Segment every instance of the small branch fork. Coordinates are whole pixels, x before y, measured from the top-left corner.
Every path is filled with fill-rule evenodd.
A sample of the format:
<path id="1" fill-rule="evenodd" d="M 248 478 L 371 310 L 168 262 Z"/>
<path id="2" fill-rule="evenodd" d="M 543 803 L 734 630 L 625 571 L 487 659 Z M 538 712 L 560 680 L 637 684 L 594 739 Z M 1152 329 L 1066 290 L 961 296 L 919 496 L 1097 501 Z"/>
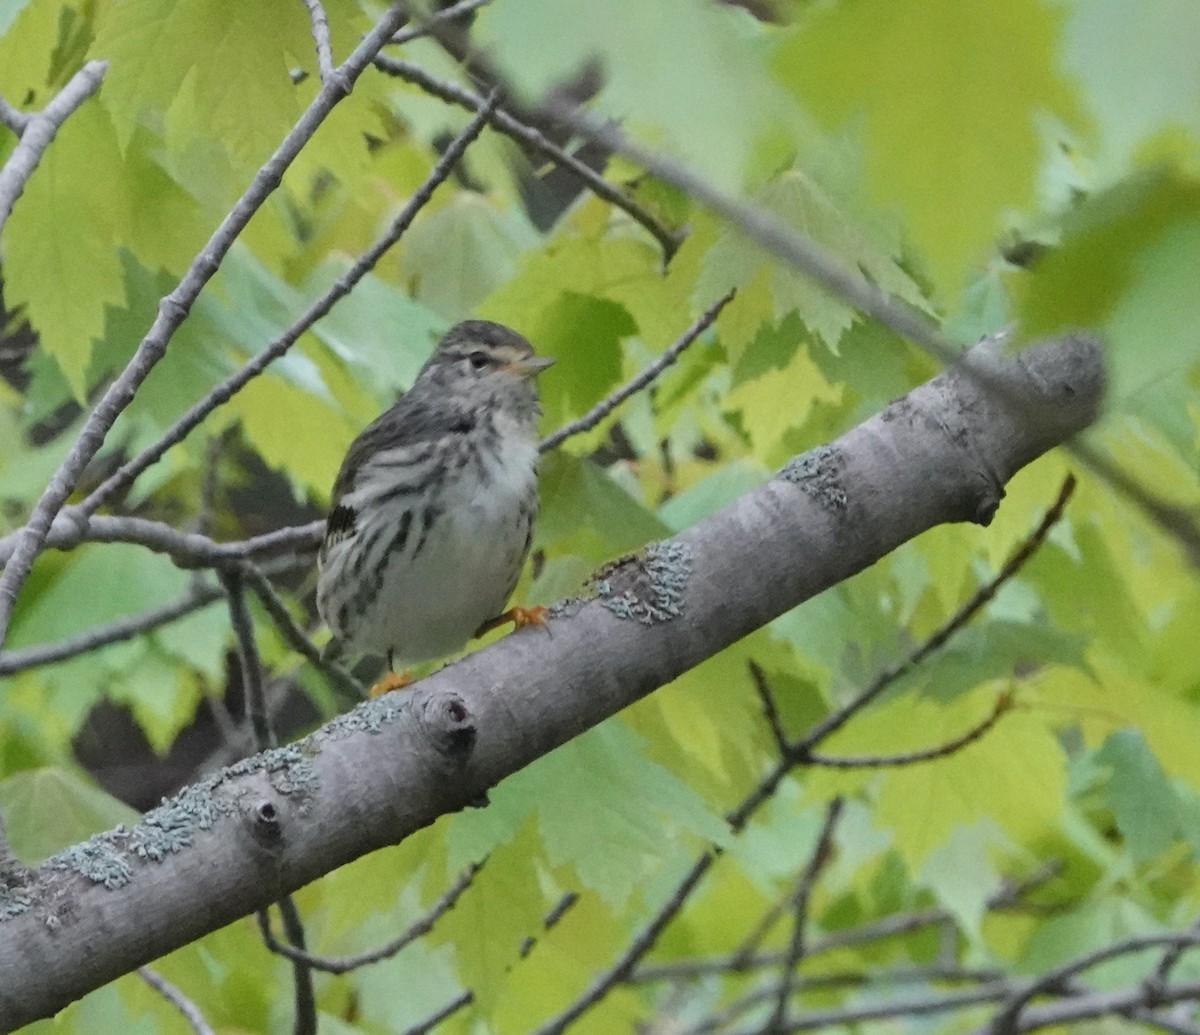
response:
<path id="1" fill-rule="evenodd" d="M 1041 522 L 1018 547 L 989 583 L 982 587 L 950 620 L 902 661 L 883 671 L 870 685 L 794 742 L 784 730 L 777 704 L 761 668 L 752 664 L 751 673 L 780 756 L 778 762 L 727 817 L 732 833 L 738 834 L 762 805 L 771 798 L 786 776 L 799 766 L 819 764 L 814 754 L 819 745 L 877 698 L 894 681 L 941 646 L 983 608 L 1005 582 L 1012 578 L 1045 540 L 1051 528 L 1060 520 L 1074 488 L 1074 479 L 1068 475 L 1057 498 Z M 677 886 L 616 961 L 594 979 L 572 1003 L 536 1030 L 536 1035 L 559 1035 L 607 996 L 617 986 L 635 979 L 637 968 L 719 858 L 721 849 L 712 848 L 699 855 Z M 838 798 L 826 808 L 825 818 L 813 852 L 793 891 L 793 931 L 787 952 L 778 959 L 782 965 L 770 1021 L 758 1031 L 771 1034 L 803 1030 L 787 1012 L 795 983 L 794 967 L 804 957 L 809 900 L 815 883 L 832 850 L 832 838 L 843 806 Z M 889 765 L 914 764 L 945 756 L 986 734 L 1008 707 L 1006 702 L 982 723 L 946 744 L 906 755 L 833 760 L 831 765 Z M 746 946 L 726 962 L 726 969 L 745 969 L 754 945 Z M 996 993 L 981 1000 L 975 992 L 963 1002 L 996 1001 Z M 768 929 L 760 924 L 755 930 L 760 939 Z"/>
<path id="2" fill-rule="evenodd" d="M 334 69 L 328 20 L 321 0 L 303 0 L 309 15 L 312 34 L 316 52 L 319 76 L 322 83 L 327 83 L 334 74 Z"/>
<path id="3" fill-rule="evenodd" d="M 57 95 L 40 112 L 29 114 L 19 111 L 0 96 L 0 122 L 20 138 L 0 170 L 0 232 L 4 227 L 16 201 L 63 123 L 84 101 L 98 90 L 107 68 L 106 61 L 90 61 L 77 71 Z"/>

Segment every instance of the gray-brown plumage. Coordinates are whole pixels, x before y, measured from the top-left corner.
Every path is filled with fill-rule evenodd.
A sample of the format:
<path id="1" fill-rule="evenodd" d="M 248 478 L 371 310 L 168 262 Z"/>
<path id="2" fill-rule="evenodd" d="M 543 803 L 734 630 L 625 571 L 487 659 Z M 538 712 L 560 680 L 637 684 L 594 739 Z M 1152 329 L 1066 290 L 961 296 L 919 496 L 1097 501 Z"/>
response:
<path id="1" fill-rule="evenodd" d="M 553 361 L 539 356 L 522 336 L 501 324 L 475 320 L 461 323 L 447 331 L 409 391 L 355 439 L 335 480 L 325 538 L 319 555 L 318 610 L 344 649 L 410 662 L 441 656 L 459 649 L 482 624 L 500 613 L 514 588 L 529 549 L 538 506 L 536 479 L 538 399 L 534 378 Z"/>

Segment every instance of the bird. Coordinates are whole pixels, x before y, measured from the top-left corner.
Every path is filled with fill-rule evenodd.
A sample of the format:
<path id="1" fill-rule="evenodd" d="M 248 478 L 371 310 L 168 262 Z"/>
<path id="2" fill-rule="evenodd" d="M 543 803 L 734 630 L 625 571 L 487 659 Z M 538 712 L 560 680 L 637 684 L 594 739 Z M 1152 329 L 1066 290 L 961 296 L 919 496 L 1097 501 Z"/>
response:
<path id="1" fill-rule="evenodd" d="M 334 482 L 323 541 L 318 554 L 317 608 L 333 636 L 326 657 L 366 654 L 386 656 L 389 670 L 371 689 L 372 696 L 408 685 L 411 675 L 396 672 L 397 662 L 415 663 L 456 653 L 475 635 L 511 620 L 516 626 L 544 624 L 544 607 L 503 609 L 513 593 L 531 545 L 539 504 L 536 473 L 538 453 L 537 422 L 542 412 L 535 380 L 554 360 L 536 353 L 523 335 L 499 323 L 468 319 L 448 329 L 408 390 L 352 442 Z"/>

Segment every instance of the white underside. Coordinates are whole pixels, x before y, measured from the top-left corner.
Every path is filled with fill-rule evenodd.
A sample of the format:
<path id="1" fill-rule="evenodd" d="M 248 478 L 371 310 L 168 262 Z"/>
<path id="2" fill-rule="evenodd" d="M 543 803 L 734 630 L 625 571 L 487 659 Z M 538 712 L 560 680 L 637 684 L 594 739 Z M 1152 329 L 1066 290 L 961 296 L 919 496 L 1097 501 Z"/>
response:
<path id="1" fill-rule="evenodd" d="M 374 603 L 351 630 L 333 628 L 353 651 L 386 655 L 390 650 L 396 665 L 444 656 L 461 649 L 484 622 L 502 612 L 524 558 L 525 528 L 521 520 L 522 502 L 530 495 L 535 477 L 536 444 L 523 441 L 504 450 L 504 459 L 488 465 L 492 481 L 479 491 L 477 477 L 460 477 L 444 486 L 441 516 L 435 521 L 415 558 L 414 551 L 421 534 L 418 509 L 405 548 L 388 554 L 387 571 Z M 367 540 L 370 529 L 360 522 L 356 535 L 331 545 L 322 566 L 322 580 L 341 566 L 353 564 L 356 549 Z M 322 609 L 332 626 L 336 619 L 324 605 Z M 346 499 L 354 506 L 357 491 Z"/>

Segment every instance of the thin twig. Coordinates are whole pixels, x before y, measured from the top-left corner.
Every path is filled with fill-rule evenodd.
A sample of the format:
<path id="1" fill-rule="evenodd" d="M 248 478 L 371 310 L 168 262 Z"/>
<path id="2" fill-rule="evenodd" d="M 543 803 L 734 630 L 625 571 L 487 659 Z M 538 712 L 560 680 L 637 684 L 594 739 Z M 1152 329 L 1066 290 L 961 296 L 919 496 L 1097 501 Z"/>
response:
<path id="1" fill-rule="evenodd" d="M 406 1029 L 401 1035 L 428 1035 L 437 1025 L 468 1005 L 473 1001 L 473 992 L 465 991 L 424 1020 Z"/>
<path id="2" fill-rule="evenodd" d="M 580 896 L 574 891 L 568 891 L 562 895 L 556 904 L 546 915 L 543 922 L 543 931 L 547 932 L 553 929 L 577 902 Z M 520 958 L 525 959 L 538 943 L 538 935 L 530 935 L 524 939 L 519 952 Z"/>
<path id="3" fill-rule="evenodd" d="M 10 104 L 7 99 L 0 95 L 0 123 L 7 127 L 19 137 L 25 130 L 32 116 L 19 110 Z"/>
<path id="4" fill-rule="evenodd" d="M 144 546 L 154 552 L 170 555 L 181 567 L 214 567 L 244 559 L 261 559 L 280 554 L 308 554 L 317 550 L 324 532 L 324 521 L 315 521 L 305 525 L 284 527 L 249 539 L 222 543 L 195 532 L 182 532 L 163 522 L 125 515 L 103 515 L 83 516 L 78 507 L 67 507 L 56 519 L 45 541 L 46 549 L 70 550 L 86 542 L 125 542 Z M 20 536 L 15 533 L 0 539 L 0 566 L 10 556 Z"/>
<path id="5" fill-rule="evenodd" d="M 532 127 L 502 109 L 498 109 L 488 118 L 493 129 L 509 137 L 524 147 L 535 151 L 577 177 L 594 194 L 631 217 L 656 239 L 663 253 L 664 261 L 669 260 L 682 242 L 682 234 L 667 227 L 645 207 L 626 193 L 606 180 L 598 172 Z M 436 77 L 411 62 L 380 54 L 376 60 L 376 66 L 385 73 L 404 79 L 446 102 L 471 110 L 478 110 L 484 101 L 479 95 L 450 81 Z M 426 28 L 425 33 L 433 32 L 432 28 Z"/>
<path id="6" fill-rule="evenodd" d="M 926 762 L 949 756 L 981 738 L 996 725 L 1002 716 L 1012 709 L 1012 693 L 1003 693 L 998 696 L 991 712 L 985 718 L 962 734 L 951 740 L 930 748 L 910 752 L 887 755 L 855 756 L 832 756 L 810 751 L 806 754 L 806 762 L 816 766 L 845 769 L 894 767 Z"/>
<path id="7" fill-rule="evenodd" d="M 333 61 L 328 20 L 321 0 L 303 0 L 309 14 L 312 35 L 316 52 L 319 76 L 322 83 L 327 83 L 335 71 Z"/>
<path id="8" fill-rule="evenodd" d="M 666 350 L 635 377 L 612 392 L 581 417 L 567 423 L 545 438 L 539 445 L 539 450 L 544 453 L 558 446 L 568 438 L 596 427 L 607 415 L 628 398 L 649 386 L 714 322 L 721 311 L 733 298 L 734 292 L 730 291 L 710 307 Z"/>
<path id="9" fill-rule="evenodd" d="M 191 531 L 204 535 L 210 535 L 215 515 L 220 488 L 220 461 L 227 439 L 227 433 L 223 432 L 210 437 L 205 445 L 198 506 L 190 527 Z"/>
<path id="10" fill-rule="evenodd" d="M 613 965 L 593 979 L 584 992 L 560 1013 L 537 1029 L 534 1035 L 558 1035 L 599 1002 L 618 984 L 627 979 L 637 964 L 652 948 L 670 921 L 675 917 L 718 856 L 716 849 L 711 849 L 698 857 L 669 898 L 635 936 L 630 944 Z"/>
<path id="11" fill-rule="evenodd" d="M 882 670 L 867 688 L 817 723 L 793 747 L 801 757 L 807 757 L 817 745 L 829 737 L 893 683 L 942 646 L 993 598 L 1003 584 L 1013 577 L 1041 545 L 1052 528 L 1060 519 L 1076 485 L 1074 477 L 1068 473 L 1061 487 L 1058 497 L 1037 527 L 1012 553 L 995 576 L 983 586 L 944 624 L 903 660 Z"/>
<path id="12" fill-rule="evenodd" d="M 70 659 L 108 645 L 137 637 L 210 605 L 223 597 L 224 591 L 219 585 L 201 584 L 192 588 L 176 601 L 101 625 L 95 626 L 76 636 L 62 640 L 19 649 L 0 652 L 0 676 L 6 676 L 25 670 Z"/>
<path id="13" fill-rule="evenodd" d="M 257 751 L 275 746 L 276 740 L 266 706 L 261 665 L 255 640 L 253 625 L 246 604 L 242 572 L 238 567 L 220 570 L 219 575 L 226 591 L 231 622 L 238 645 L 242 688 L 245 705 L 245 716 L 253 730 Z"/>
<path id="14" fill-rule="evenodd" d="M 1110 959 L 1162 946 L 1177 946 L 1188 947 L 1200 944 L 1200 931 L 1191 930 L 1184 932 L 1174 932 L 1131 936 L 1082 955 L 1046 972 L 1010 996 L 1007 1001 L 990 1023 L 978 1029 L 976 1035 L 1009 1035 L 1030 1029 L 1018 1025 L 1018 1020 L 1023 1008 L 1039 995 L 1053 991 L 1077 975 Z"/>
<path id="15" fill-rule="evenodd" d="M 231 622 L 237 640 L 245 711 L 254 734 L 256 750 L 262 751 L 277 744 L 277 737 L 267 709 L 262 668 L 256 644 L 253 625 L 246 603 L 243 569 L 232 567 L 217 572 L 227 593 Z M 317 1035 L 317 1017 L 311 965 L 301 959 L 292 959 L 294 988 L 294 1012 L 293 1035 Z M 305 951 L 305 931 L 299 911 L 291 897 L 286 895 L 277 902 L 286 936 L 293 947 L 300 952 Z M 263 908 L 257 914 L 260 927 L 265 931 L 269 928 L 269 912 Z"/>
<path id="16" fill-rule="evenodd" d="M 63 88 L 40 112 L 29 114 L 20 112 L 5 101 L 0 109 L 0 121 L 19 134 L 19 141 L 0 168 L 0 231 L 4 226 L 15 203 L 65 119 L 98 89 L 109 64 L 105 61 L 89 61 L 75 73 Z"/>
<path id="17" fill-rule="evenodd" d="M 333 686 L 354 701 L 362 700 L 365 696 L 365 689 L 346 668 L 336 661 L 325 659 L 291 614 L 287 607 L 263 572 L 255 565 L 248 563 L 241 565 L 242 575 L 260 601 L 276 628 L 287 643 L 327 677 Z"/>
<path id="18" fill-rule="evenodd" d="M 875 989 L 880 987 L 909 984 L 928 985 L 937 982 L 993 983 L 1004 980 L 1004 973 L 997 969 L 977 969 L 932 965 L 900 968 L 889 970 L 866 970 L 837 972 L 807 976 L 796 975 L 793 993 L 809 991 L 845 988 Z M 775 997 L 777 991 L 768 987 L 758 988 L 731 1002 L 720 1010 L 682 1031 L 678 1035 L 710 1035 L 727 1027 L 752 1009 Z"/>
<path id="19" fill-rule="evenodd" d="M 264 942 L 269 950 L 294 961 L 299 961 L 318 971 L 335 974 L 342 974 L 392 957 L 406 946 L 430 931 L 440 917 L 451 909 L 471 884 L 484 862 L 470 865 L 423 916 L 412 924 L 398 937 L 372 950 L 351 956 L 337 957 L 320 956 L 279 942 L 271 931 L 269 917 L 260 920 L 260 928 Z"/>
<path id="20" fill-rule="evenodd" d="M 1190 946 L 1181 943 L 1170 947 L 1160 959 L 1150 980 L 1156 983 L 1160 987 L 1164 986 L 1169 979 L 1172 972 L 1185 952 Z M 1200 933 L 1200 919 L 1189 925 L 1189 930 Z"/>
<path id="21" fill-rule="evenodd" d="M 292 959 L 294 989 L 294 1008 L 293 1035 L 317 1035 L 318 1021 L 311 965 L 302 960 Z M 300 914 L 293 898 L 289 895 L 284 897 L 277 903 L 286 936 L 294 949 L 303 953 L 306 947 L 306 934 Z M 259 910 L 260 925 L 267 916 L 267 910 Z"/>
<path id="22" fill-rule="evenodd" d="M 764 672 L 757 662 L 752 659 L 747 663 L 753 684 L 761 702 L 764 717 L 771 731 L 777 748 L 780 754 L 786 756 L 790 750 L 790 743 L 785 731 L 774 693 Z"/>
<path id="23" fill-rule="evenodd" d="M 433 24 L 444 24 L 467 16 L 492 1 L 490 0 L 458 0 L 460 1 L 438 12 L 419 24 L 403 28 L 394 34 L 389 43 L 393 45 L 400 45 L 425 36 L 434 31 Z"/>
<path id="24" fill-rule="evenodd" d="M 894 914 L 850 928 L 834 931 L 812 941 L 807 950 L 807 957 L 812 958 L 818 954 L 856 947 L 872 942 L 909 934 L 927 927 L 953 923 L 955 918 L 942 908 L 927 908 L 906 913 Z M 646 965 L 638 969 L 632 979 L 639 983 L 688 980 L 731 971 L 744 971 L 778 966 L 784 956 L 781 951 L 753 955 L 753 945 L 750 953 L 745 953 L 742 946 L 727 956 L 705 959 Z M 1010 908 L 1018 904 L 1022 897 L 1051 879 L 1062 870 L 1062 862 L 1051 860 L 1024 878 L 1007 884 L 987 899 L 985 908 L 990 912 Z M 786 909 L 790 901 L 790 895 L 772 908 L 777 918 Z"/>
<path id="25" fill-rule="evenodd" d="M 31 569 L 57 513 L 76 486 L 84 470 L 101 447 L 116 420 L 129 405 L 143 382 L 164 354 L 168 344 L 195 301 L 249 221 L 278 186 L 286 169 L 315 133 L 334 106 L 348 94 L 356 79 L 404 19 L 403 9 L 398 5 L 388 8 L 378 22 L 319 92 L 208 240 L 175 288 L 160 301 L 156 318 L 123 371 L 112 382 L 87 418 L 68 454 L 55 471 L 21 531 L 19 540 L 0 577 L 0 647 L 5 640 L 15 600 Z"/>
<path id="26" fill-rule="evenodd" d="M 795 1015 L 788 1019 L 781 1030 L 786 1033 L 813 1031 L 826 1031 L 866 1021 L 929 1016 L 1002 1000 L 1014 990 L 1014 982 L 998 981 L 976 989 L 932 995 L 912 999 L 817 1011 Z M 762 1035 L 757 1027 L 737 1031 L 736 1035 Z"/>
<path id="27" fill-rule="evenodd" d="M 125 464 L 94 490 L 80 506 L 82 513 L 89 515 L 115 493 L 131 482 L 156 461 L 171 447 L 181 441 L 214 410 L 225 403 L 276 359 L 286 353 L 305 331 L 326 314 L 374 267 L 382 256 L 401 238 L 441 184 L 449 177 L 468 146 L 480 133 L 497 98 L 494 94 L 484 104 L 483 109 L 448 146 L 422 184 L 412 195 L 384 234 L 369 248 L 275 341 L 209 392 L 207 396 L 195 404 L 154 442 Z"/>
<path id="28" fill-rule="evenodd" d="M 795 899 L 793 928 L 786 958 L 781 970 L 774 1008 L 765 1030 L 769 1032 L 781 1031 L 792 995 L 798 964 L 805 954 L 805 946 L 809 901 L 820 871 L 832 856 L 832 840 L 843 806 L 843 798 L 835 797 L 826 807 L 824 819 L 815 846 L 803 871 Z"/>
<path id="29" fill-rule="evenodd" d="M 214 1029 L 209 1025 L 199 1008 L 176 986 L 167 980 L 149 966 L 142 966 L 137 969 L 137 973 L 142 980 L 161 995 L 180 1012 L 195 1035 L 214 1035 Z"/>

